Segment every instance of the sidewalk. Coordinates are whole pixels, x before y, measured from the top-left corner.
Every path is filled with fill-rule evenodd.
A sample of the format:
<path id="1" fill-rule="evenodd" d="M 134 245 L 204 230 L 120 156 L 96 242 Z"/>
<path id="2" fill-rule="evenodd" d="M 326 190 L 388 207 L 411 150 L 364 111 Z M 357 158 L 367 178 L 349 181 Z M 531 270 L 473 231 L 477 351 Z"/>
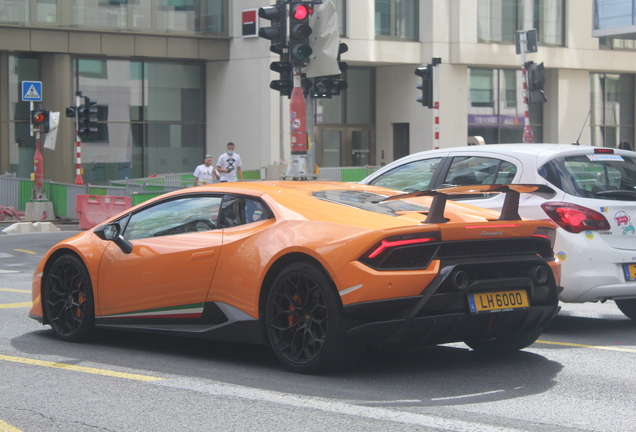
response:
<path id="1" fill-rule="evenodd" d="M 50 222 L 54 224 L 59 230 L 64 231 L 80 231 L 79 224 L 79 220 L 68 220 L 56 219 L 54 220 L 48 220 L 42 222 Z M 6 220 L 0 221 L 0 236 L 7 234 L 1 231 L 15 223 L 26 222 L 28 221 L 22 221 L 10 220 L 4 219 Z M 35 222 L 34 220 L 30 222 Z"/>

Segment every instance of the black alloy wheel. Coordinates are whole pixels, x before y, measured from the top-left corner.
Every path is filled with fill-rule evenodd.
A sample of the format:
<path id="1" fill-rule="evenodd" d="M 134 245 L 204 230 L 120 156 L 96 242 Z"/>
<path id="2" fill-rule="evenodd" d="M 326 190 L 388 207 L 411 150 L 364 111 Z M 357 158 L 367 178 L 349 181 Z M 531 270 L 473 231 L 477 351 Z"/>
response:
<path id="1" fill-rule="evenodd" d="M 75 256 L 70 254 L 58 257 L 53 264 L 48 272 L 43 289 L 43 301 L 44 313 L 56 336 L 66 341 L 78 341 L 86 339 L 94 329 L 94 307 L 92 287 L 89 275 L 83 262 Z"/>
<path id="2" fill-rule="evenodd" d="M 636 320 L 636 299 L 616 299 L 615 302 L 617 306 L 621 311 L 624 315 L 633 320 Z"/>
<path id="3" fill-rule="evenodd" d="M 295 263 L 285 268 L 275 280 L 268 294 L 265 315 L 265 324 L 270 345 L 281 362 L 290 370 L 301 373 L 316 373 L 339 369 L 355 364 L 362 353 L 362 348 L 347 341 L 345 334 L 349 327 L 342 313 L 342 306 L 335 287 L 324 271 L 309 263 Z"/>

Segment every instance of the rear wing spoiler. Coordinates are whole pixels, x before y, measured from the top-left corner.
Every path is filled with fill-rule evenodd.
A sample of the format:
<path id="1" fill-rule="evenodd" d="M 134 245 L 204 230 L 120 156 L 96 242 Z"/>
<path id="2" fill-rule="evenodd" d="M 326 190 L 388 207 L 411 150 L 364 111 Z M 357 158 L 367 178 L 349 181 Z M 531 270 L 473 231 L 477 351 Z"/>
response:
<path id="1" fill-rule="evenodd" d="M 424 223 L 446 223 L 444 212 L 446 203 L 448 196 L 458 195 L 492 193 L 502 193 L 506 194 L 500 217 L 497 219 L 501 221 L 508 220 L 522 220 L 518 213 L 519 199 L 521 193 L 528 193 L 537 195 L 547 199 L 552 198 L 556 193 L 553 189 L 545 185 L 533 184 L 505 184 L 503 185 L 478 185 L 456 186 L 445 188 L 431 190 L 417 191 L 388 197 L 380 201 L 373 201 L 376 203 L 420 197 L 429 196 L 433 196 L 433 201 L 430 207 L 428 215 Z"/>

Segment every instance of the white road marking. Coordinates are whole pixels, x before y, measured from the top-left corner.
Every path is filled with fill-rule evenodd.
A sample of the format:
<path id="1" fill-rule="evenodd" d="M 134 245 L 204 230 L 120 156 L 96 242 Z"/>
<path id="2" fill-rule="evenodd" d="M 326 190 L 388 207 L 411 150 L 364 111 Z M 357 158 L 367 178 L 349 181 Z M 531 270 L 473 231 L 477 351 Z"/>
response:
<path id="1" fill-rule="evenodd" d="M 480 393 L 463 395 L 455 396 L 451 397 L 435 398 L 430 399 L 433 401 L 439 401 L 448 400 L 461 399 L 474 397 L 492 394 L 500 393 L 506 391 L 504 390 L 496 390 L 494 391 L 484 392 Z"/>
<path id="2" fill-rule="evenodd" d="M 152 385 L 156 385 L 189 390 L 205 393 L 216 396 L 225 396 L 266 402 L 299 408 L 318 410 L 336 414 L 354 416 L 369 419 L 421 426 L 441 430 L 457 432 L 513 432 L 521 430 L 451 419 L 430 415 L 420 414 L 379 407 L 369 407 L 336 400 L 270 391 L 217 382 L 206 383 L 186 378 L 175 378 L 153 382 Z"/>
<path id="3" fill-rule="evenodd" d="M 9 258 L 14 257 L 14 255 L 6 253 L 0 253 L 0 258 Z"/>
<path id="4" fill-rule="evenodd" d="M 4 270 L 0 269 L 0 274 L 16 273 L 20 273 L 20 271 L 12 270 Z"/>

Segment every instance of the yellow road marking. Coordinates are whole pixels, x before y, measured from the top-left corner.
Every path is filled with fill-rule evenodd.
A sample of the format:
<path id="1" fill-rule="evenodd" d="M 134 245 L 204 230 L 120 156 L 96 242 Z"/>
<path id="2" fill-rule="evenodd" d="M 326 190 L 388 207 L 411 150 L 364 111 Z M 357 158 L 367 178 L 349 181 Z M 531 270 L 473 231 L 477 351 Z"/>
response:
<path id="1" fill-rule="evenodd" d="M 18 249 L 13 249 L 14 251 L 21 252 L 29 254 L 36 254 L 36 252 L 28 250 Z"/>
<path id="2" fill-rule="evenodd" d="M 572 347 L 587 348 L 591 348 L 595 349 L 615 351 L 626 352 L 635 352 L 636 354 L 636 349 L 624 348 L 613 347 L 607 346 L 598 346 L 581 344 L 561 342 L 546 341 L 538 340 L 534 343 L 540 343 L 554 345 L 568 346 Z"/>
<path id="3" fill-rule="evenodd" d="M 0 309 L 17 308 L 24 308 L 33 306 L 32 302 L 23 302 L 19 303 L 16 303 L 0 304 Z"/>
<path id="4" fill-rule="evenodd" d="M 20 430 L 0 420 L 0 432 L 21 432 Z"/>
<path id="5" fill-rule="evenodd" d="M 29 290 L 10 289 L 6 288 L 0 288 L 0 291 L 14 292 L 31 293 L 31 291 Z"/>
<path id="6" fill-rule="evenodd" d="M 0 355 L 0 360 L 39 366 L 49 367 L 63 369 L 73 371 L 120 378 L 149 382 L 154 381 L 163 380 L 163 378 L 137 374 L 127 373 L 95 368 L 71 365 L 62 363 L 52 362 L 12 356 Z"/>

